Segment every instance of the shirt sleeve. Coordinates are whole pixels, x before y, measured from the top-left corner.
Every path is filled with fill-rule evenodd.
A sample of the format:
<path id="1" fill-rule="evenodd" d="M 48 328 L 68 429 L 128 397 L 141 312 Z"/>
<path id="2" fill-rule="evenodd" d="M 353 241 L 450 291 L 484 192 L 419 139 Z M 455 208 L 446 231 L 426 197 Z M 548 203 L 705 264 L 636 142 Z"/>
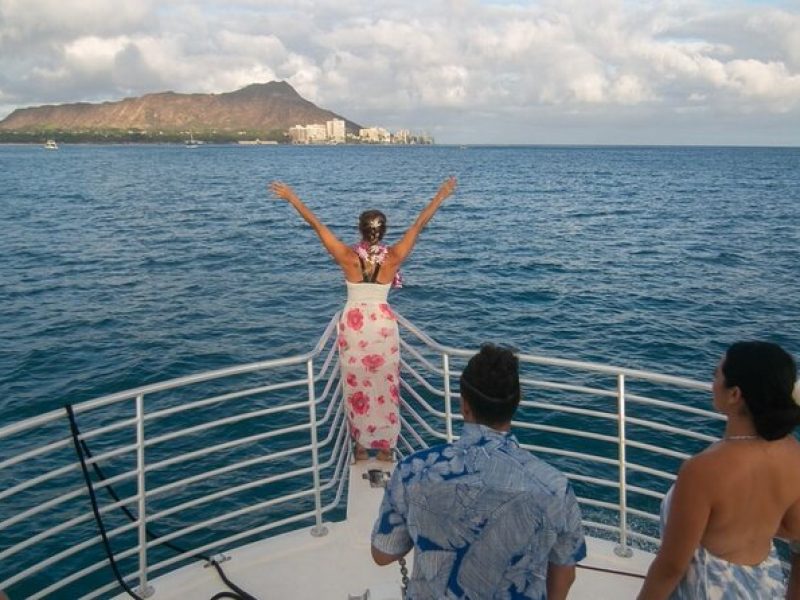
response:
<path id="1" fill-rule="evenodd" d="M 586 547 L 582 523 L 582 517 L 578 503 L 571 486 L 568 482 L 566 487 L 564 501 L 565 517 L 563 530 L 558 533 L 556 541 L 548 557 L 550 563 L 563 566 L 575 564 L 586 557 Z"/>
<path id="2" fill-rule="evenodd" d="M 384 553 L 397 556 L 406 554 L 413 546 L 413 542 L 409 534 L 407 524 L 407 506 L 405 500 L 405 491 L 400 475 L 400 465 L 397 465 L 387 485 L 379 511 L 378 517 L 373 527 L 371 538 L 372 546 Z"/>

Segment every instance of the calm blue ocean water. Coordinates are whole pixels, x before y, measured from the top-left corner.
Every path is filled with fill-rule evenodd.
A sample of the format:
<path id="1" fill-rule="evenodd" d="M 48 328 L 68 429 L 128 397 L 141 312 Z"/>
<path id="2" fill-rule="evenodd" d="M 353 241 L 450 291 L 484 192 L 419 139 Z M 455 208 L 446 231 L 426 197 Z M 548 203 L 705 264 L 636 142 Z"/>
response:
<path id="1" fill-rule="evenodd" d="M 101 395 L 196 372 L 308 351 L 345 298 L 343 278 L 312 232 L 287 204 L 269 198 L 265 186 L 275 178 L 287 181 L 342 239 L 355 242 L 357 215 L 375 206 L 388 214 L 390 244 L 410 224 L 448 174 L 457 175 L 460 186 L 429 225 L 404 268 L 406 287 L 391 293 L 392 306 L 443 344 L 468 347 L 486 340 L 507 342 L 526 352 L 638 368 L 706 380 L 727 344 L 739 338 L 774 340 L 800 356 L 800 228 L 796 224 L 800 195 L 800 148 L 595 147 L 268 147 L 206 146 L 191 151 L 179 146 L 65 146 L 55 153 L 27 146 L 0 146 L 0 412 L 3 424 Z"/>
<path id="2" fill-rule="evenodd" d="M 113 391 L 195 372 L 307 350 L 344 299 L 343 279 L 311 231 L 286 204 L 268 198 L 264 186 L 275 177 L 287 181 L 343 240 L 356 240 L 356 215 L 369 206 L 384 210 L 389 218 L 388 241 L 396 240 L 449 173 L 459 177 L 459 189 L 429 225 L 405 267 L 406 287 L 392 295 L 393 306 L 442 342 L 469 347 L 488 339 L 509 342 L 526 351 L 647 369 L 705 379 L 727 343 L 738 338 L 766 338 L 800 354 L 800 226 L 800 149 L 651 147 L 203 147 L 193 151 L 171 146 L 64 146 L 56 153 L 38 147 L 0 146 L 0 340 L 0 408 L 5 422 Z"/>

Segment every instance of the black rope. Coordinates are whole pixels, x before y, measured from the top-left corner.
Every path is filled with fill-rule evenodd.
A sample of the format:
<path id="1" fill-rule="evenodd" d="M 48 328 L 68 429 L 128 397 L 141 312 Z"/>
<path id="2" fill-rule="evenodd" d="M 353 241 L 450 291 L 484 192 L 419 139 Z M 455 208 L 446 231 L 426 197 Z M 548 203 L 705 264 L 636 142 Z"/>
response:
<path id="1" fill-rule="evenodd" d="M 96 462 L 91 464 L 99 481 L 105 481 L 107 477 Z M 116 503 L 121 503 L 121 499 L 111 485 L 106 485 L 105 488 L 107 492 Z M 189 553 L 188 551 L 168 541 L 161 543 L 180 554 Z M 127 507 L 123 503 L 120 507 L 132 523 L 138 520 Z M 80 442 L 85 456 L 91 460 L 93 456 L 88 446 L 85 441 L 81 439 Z M 161 535 L 154 533 L 146 526 L 145 531 L 147 537 L 152 540 L 160 539 Z M 201 553 L 191 554 L 195 558 L 200 558 L 210 563 L 213 562 L 212 558 Z"/>
<path id="2" fill-rule="evenodd" d="M 143 600 L 125 582 L 121 575 L 111 549 L 107 534 L 99 512 L 96 496 L 94 491 L 81 447 L 78 441 L 79 434 L 72 407 L 69 403 L 65 406 L 70 423 L 70 426 L 75 449 L 79 459 L 85 482 L 89 494 L 93 512 L 111 568 L 118 582 L 127 593 L 132 597 L 138 600 Z"/>
<path id="3" fill-rule="evenodd" d="M 77 425 L 72 407 L 68 403 L 65 407 L 69 418 L 74 445 L 79 458 L 92 505 L 94 516 L 104 542 L 105 549 L 116 578 L 125 591 L 134 598 L 138 600 L 144 600 L 132 591 L 122 578 L 113 556 L 98 507 L 97 501 L 86 464 L 85 457 L 93 458 L 91 451 L 84 440 L 79 440 L 80 432 Z M 213 596 L 210 600 L 217 600 L 223 598 L 230 598 L 234 600 L 258 600 L 229 580 L 218 562 L 213 558 L 200 553 L 190 553 L 179 546 L 167 541 L 161 544 L 181 554 L 188 554 L 192 557 L 202 559 L 215 568 L 220 578 L 233 592 L 223 591 Z M 105 485 L 107 492 L 115 502 L 121 503 L 122 501 L 111 485 Z M 97 477 L 102 481 L 108 479 L 95 461 L 92 466 Z M 121 504 L 121 508 L 132 523 L 138 520 L 125 505 Z M 161 537 L 145 527 L 146 536 L 150 539 L 155 540 Z"/>
<path id="4" fill-rule="evenodd" d="M 211 600 L 215 600 L 216 598 L 229 597 L 233 597 L 237 600 L 256 600 L 256 598 L 240 588 L 228 579 L 219 563 L 215 561 L 211 561 L 210 563 L 217 571 L 220 577 L 227 586 L 236 593 L 236 596 L 229 595 L 229 592 L 221 592 L 212 598 Z"/>
<path id="5" fill-rule="evenodd" d="M 255 598 L 229 580 L 218 562 L 213 558 L 201 553 L 192 553 L 181 547 L 168 541 L 161 544 L 181 554 L 189 554 L 194 558 L 199 558 L 205 561 L 216 569 L 220 577 L 226 585 L 237 593 L 240 600 L 255 600 Z M 102 482 L 108 478 L 100 467 L 95 461 L 92 465 L 97 476 Z M 119 496 L 111 485 L 106 485 L 105 488 L 108 493 L 115 502 L 122 503 Z M 160 539 L 163 535 L 155 533 L 146 526 L 145 530 L 147 537 L 152 540 Z M 85 440 L 80 440 L 84 453 L 89 459 L 94 458 Z M 136 518 L 124 504 L 120 507 L 127 516 L 131 522 L 135 522 Z M 223 594 L 228 594 L 228 592 L 220 592 Z M 215 596 L 214 598 L 221 597 L 226 596 Z"/>

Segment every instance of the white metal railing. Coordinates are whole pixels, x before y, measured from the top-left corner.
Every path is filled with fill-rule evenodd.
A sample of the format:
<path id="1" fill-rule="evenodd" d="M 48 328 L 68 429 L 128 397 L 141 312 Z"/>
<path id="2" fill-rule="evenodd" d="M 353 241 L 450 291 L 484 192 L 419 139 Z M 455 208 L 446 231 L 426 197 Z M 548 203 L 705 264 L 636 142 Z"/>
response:
<path id="1" fill-rule="evenodd" d="M 682 460 L 719 437 L 723 416 L 699 406 L 709 405 L 710 384 L 647 371 L 519 353 L 523 399 L 512 426 L 523 447 L 533 451 L 564 471 L 573 483 L 584 512 L 584 524 L 595 534 L 618 540 L 617 553 L 624 557 L 632 552 L 631 544 L 651 550 L 658 546 L 658 507 Z M 457 406 L 450 410 L 451 384 L 475 349 L 455 348 L 439 344 L 400 315 L 399 320 L 403 328 L 403 427 L 400 444 L 408 452 L 426 443 L 439 443 L 451 439 L 451 419 L 460 419 Z M 430 423 L 433 416 L 444 422 L 440 430 L 434 430 Z M 433 377 L 443 381 L 438 389 L 430 383 Z M 446 407 L 443 413 L 437 406 Z"/>
<path id="2" fill-rule="evenodd" d="M 291 528 L 311 526 L 312 535 L 325 535 L 324 517 L 343 518 L 342 499 L 350 455 L 335 340 L 336 314 L 313 349 L 306 354 L 207 372 L 113 394 L 73 406 L 82 440 L 93 452 L 85 461 L 92 473 L 99 514 L 125 582 L 146 597 L 153 578 L 207 554 Z M 520 353 L 523 399 L 512 427 L 523 445 L 564 471 L 574 485 L 588 528 L 597 535 L 614 537 L 622 557 L 636 545 L 657 545 L 657 506 L 680 461 L 714 438 L 721 417 L 700 407 L 711 386 L 696 381 L 649 372 Z M 29 599 L 70 597 L 95 598 L 119 592 L 119 585 L 110 574 L 63 409 L 0 427 L 0 443 L 7 451 L 0 470 L 0 588 Z M 398 450 L 401 454 L 454 439 L 460 418 L 455 381 L 474 350 L 442 346 L 399 315 L 402 334 L 402 427 Z M 151 536 L 150 527 L 164 529 L 158 537 Z M 132 518 L 125 519 L 121 508 L 128 508 Z"/>

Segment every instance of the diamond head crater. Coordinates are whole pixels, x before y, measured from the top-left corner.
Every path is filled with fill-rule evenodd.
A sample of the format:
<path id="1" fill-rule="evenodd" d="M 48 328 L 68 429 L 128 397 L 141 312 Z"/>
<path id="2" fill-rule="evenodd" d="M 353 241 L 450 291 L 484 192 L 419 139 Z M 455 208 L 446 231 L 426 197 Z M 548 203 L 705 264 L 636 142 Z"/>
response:
<path id="1" fill-rule="evenodd" d="M 115 101 L 92 103 L 83 102 L 18 108 L 0 122 L 0 143 L 40 143 L 49 138 L 57 138 L 59 142 L 88 143 L 183 143 L 188 138 L 216 143 L 257 141 L 282 143 L 292 141 L 289 130 L 301 126 L 334 122 L 343 129 L 348 140 L 358 140 L 362 126 L 329 110 L 321 108 L 300 96 L 287 82 L 273 81 L 268 83 L 257 83 L 229 93 L 211 94 L 163 92 Z"/>

